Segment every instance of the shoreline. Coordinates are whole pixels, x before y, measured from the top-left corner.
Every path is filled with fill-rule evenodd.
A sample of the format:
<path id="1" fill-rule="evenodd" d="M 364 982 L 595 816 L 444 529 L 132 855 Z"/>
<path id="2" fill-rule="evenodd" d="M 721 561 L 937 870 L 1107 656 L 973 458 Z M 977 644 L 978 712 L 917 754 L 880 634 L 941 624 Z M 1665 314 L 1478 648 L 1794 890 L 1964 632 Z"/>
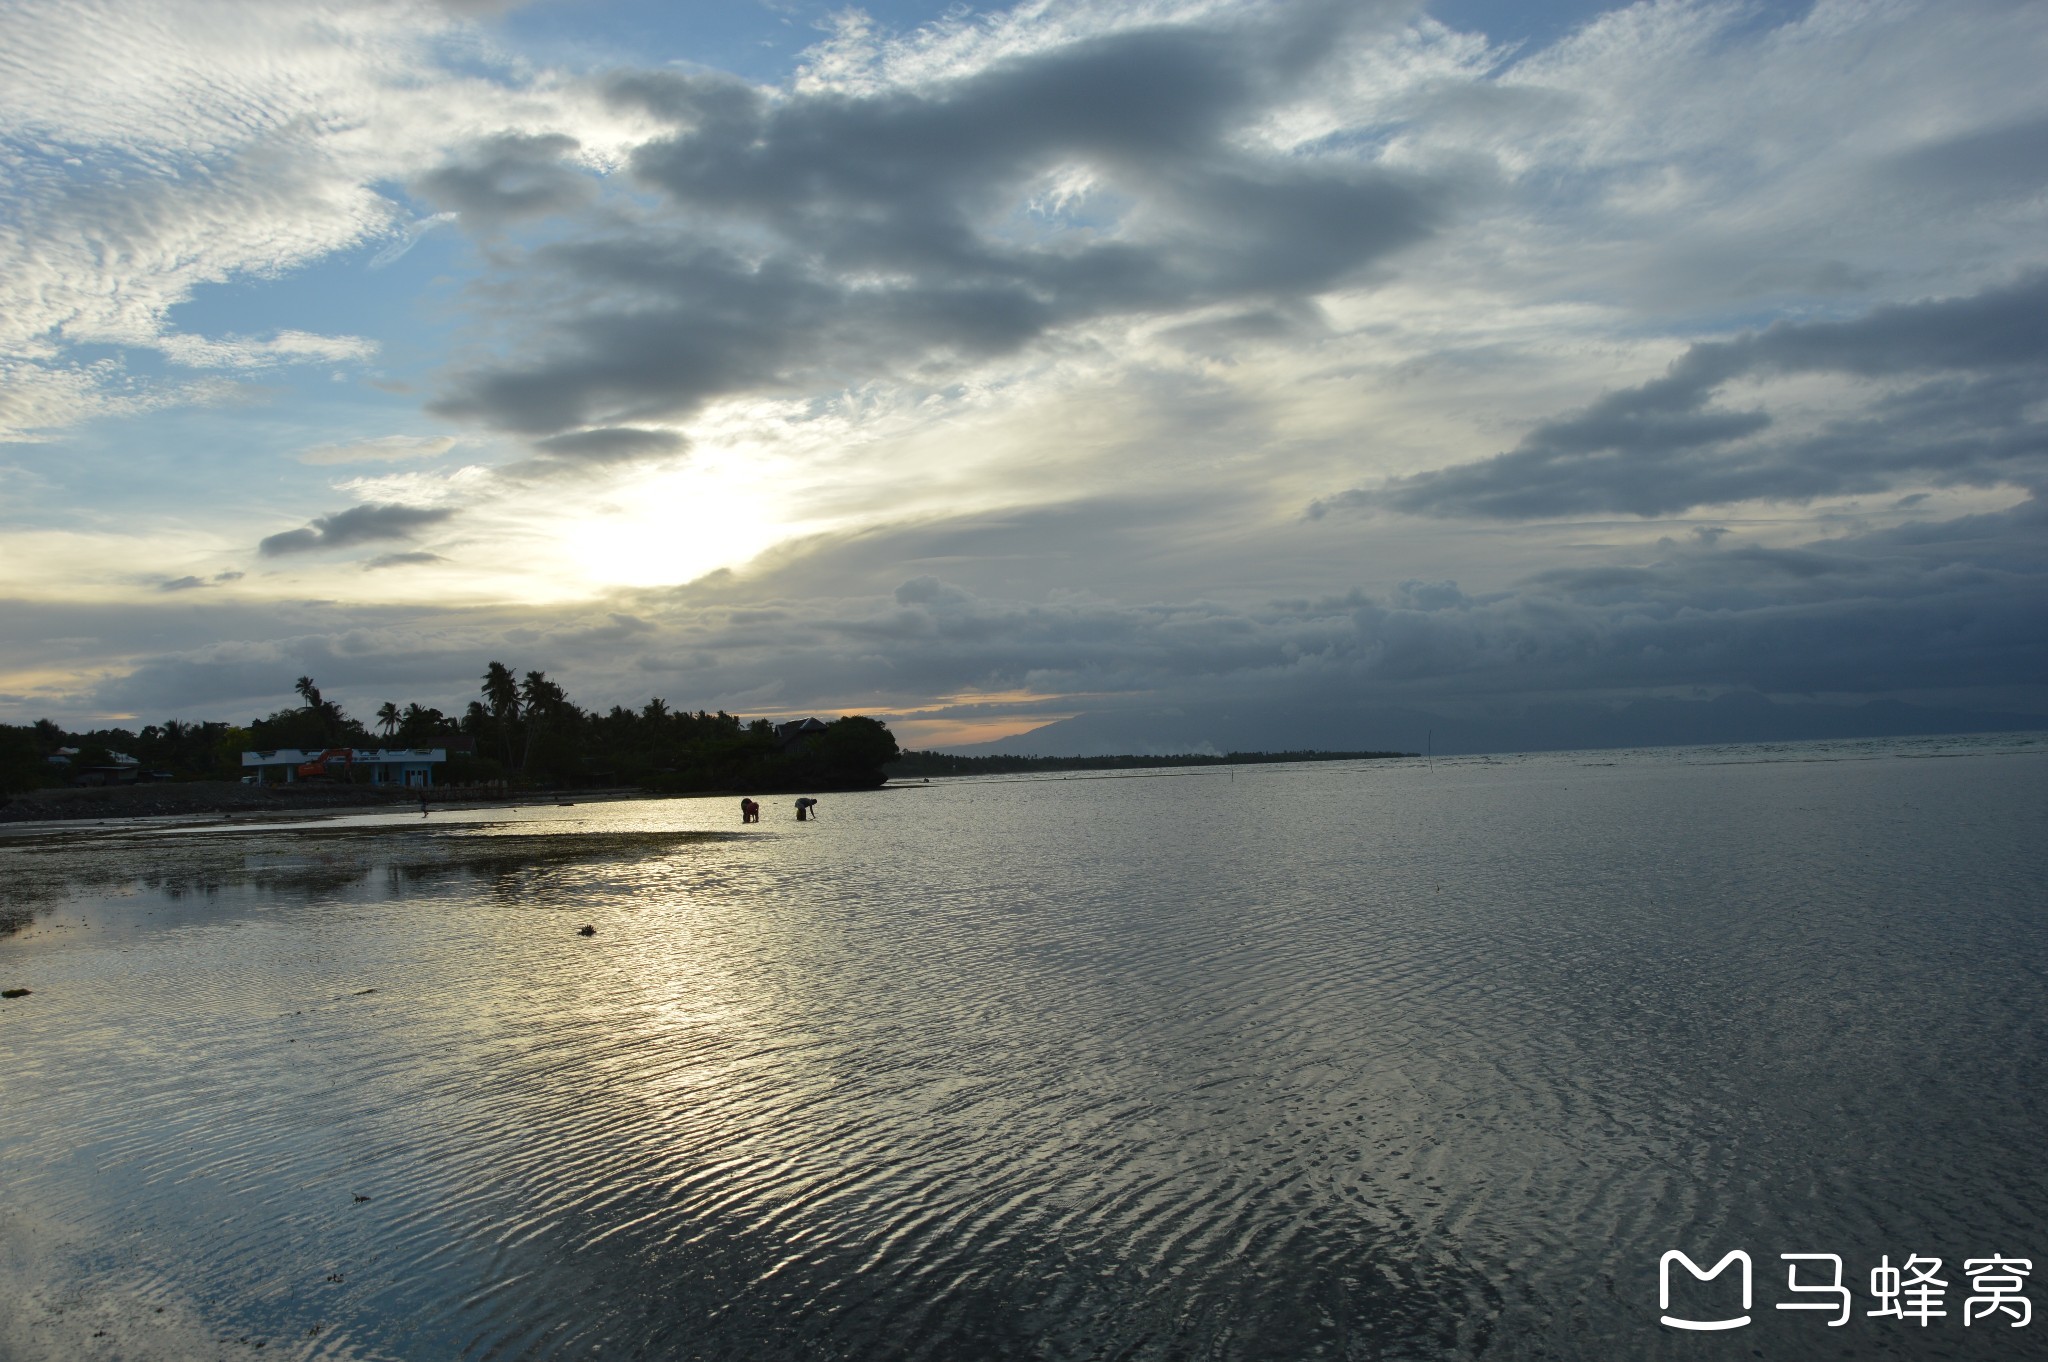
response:
<path id="1" fill-rule="evenodd" d="M 0 837 L 113 825 L 144 826 L 290 823 L 343 815 L 414 810 L 420 802 L 418 791 L 386 793 L 358 787 L 300 789 L 285 795 L 280 787 L 243 786 L 226 782 L 182 782 L 161 785 L 42 790 L 19 796 L 0 808 Z M 603 801 L 648 797 L 641 791 L 607 789 L 586 791 L 500 793 L 468 790 L 429 793 L 428 806 L 434 812 Z"/>
<path id="2" fill-rule="evenodd" d="M 316 814 L 341 809 L 371 809 L 418 804 L 418 792 L 344 786 L 253 786 L 227 781 L 190 781 L 103 787 L 59 787 L 22 792 L 0 807 L 0 826 L 30 824 L 44 825 L 157 817 L 207 817 L 247 813 Z M 498 796 L 475 791 L 450 792 L 449 802 L 490 803 L 503 802 Z"/>
<path id="3" fill-rule="evenodd" d="M 0 806 L 0 842 L 46 836 L 141 828 L 204 829 L 225 826 L 278 826 L 365 814 L 414 812 L 419 804 L 418 794 L 381 794 L 359 787 L 302 789 L 286 796 L 280 792 L 291 787 L 253 787 L 223 782 L 185 782 L 165 785 L 41 790 Z M 502 793 L 464 790 L 430 794 L 428 803 L 431 814 L 555 807 L 641 800 L 729 800 L 748 794 L 771 797 L 793 791 L 705 791 L 672 793 L 613 787 L 583 790 L 534 790 Z M 864 792 L 817 787 L 818 792 L 836 796 Z M 883 785 L 868 789 L 929 788 L 917 784 Z M 188 791 L 183 797 L 160 798 L 169 791 Z M 54 805 L 71 806 L 51 812 Z"/>

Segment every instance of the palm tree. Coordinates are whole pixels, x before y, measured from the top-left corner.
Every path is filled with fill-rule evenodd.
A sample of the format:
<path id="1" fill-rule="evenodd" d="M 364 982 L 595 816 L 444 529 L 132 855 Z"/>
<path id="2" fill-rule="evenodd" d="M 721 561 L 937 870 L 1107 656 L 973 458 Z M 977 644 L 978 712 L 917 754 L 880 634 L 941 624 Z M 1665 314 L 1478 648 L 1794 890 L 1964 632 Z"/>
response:
<path id="1" fill-rule="evenodd" d="M 376 714 L 377 721 L 384 732 L 384 736 L 388 739 L 394 735 L 400 723 L 400 711 L 394 702 L 386 701 L 381 705 Z"/>
<path id="2" fill-rule="evenodd" d="M 344 722 L 344 715 L 338 703 L 325 700 L 312 677 L 303 674 L 295 683 L 295 689 L 310 710 L 317 716 L 328 742 L 332 743 L 338 741 Z"/>
<path id="3" fill-rule="evenodd" d="M 499 732 L 504 764 L 510 768 L 511 724 L 518 714 L 519 702 L 519 685 L 508 667 L 497 661 L 491 661 L 482 679 L 481 692 L 487 702 Z"/>
<path id="4" fill-rule="evenodd" d="M 555 716 L 568 699 L 562 687 L 546 678 L 544 672 L 534 670 L 527 673 L 521 688 L 520 695 L 528 721 L 520 769 L 525 770 L 530 764 L 534 743 L 540 729 L 547 721 Z"/>

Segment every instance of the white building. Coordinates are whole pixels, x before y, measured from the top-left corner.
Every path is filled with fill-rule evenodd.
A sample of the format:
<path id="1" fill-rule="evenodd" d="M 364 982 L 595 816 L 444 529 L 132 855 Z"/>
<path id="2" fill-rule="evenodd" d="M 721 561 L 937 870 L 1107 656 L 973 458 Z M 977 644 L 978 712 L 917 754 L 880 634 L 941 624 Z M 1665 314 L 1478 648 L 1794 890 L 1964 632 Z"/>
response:
<path id="1" fill-rule="evenodd" d="M 290 783 L 307 779 L 427 788 L 433 785 L 433 767 L 447 760 L 446 748 L 380 749 L 331 748 L 310 750 L 290 749 L 242 752 L 241 765 L 257 783 Z"/>

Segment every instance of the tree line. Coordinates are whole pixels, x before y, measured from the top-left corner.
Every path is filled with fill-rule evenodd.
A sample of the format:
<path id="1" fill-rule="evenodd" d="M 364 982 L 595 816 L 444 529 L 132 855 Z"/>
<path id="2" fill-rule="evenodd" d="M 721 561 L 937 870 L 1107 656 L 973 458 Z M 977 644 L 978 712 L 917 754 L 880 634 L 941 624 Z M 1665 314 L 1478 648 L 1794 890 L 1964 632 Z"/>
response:
<path id="1" fill-rule="evenodd" d="M 74 770 L 109 764 L 115 751 L 137 759 L 146 772 L 175 779 L 239 779 L 243 750 L 448 746 L 451 759 L 436 780 L 456 784 L 487 782 L 552 786 L 634 786 L 666 792 L 866 787 L 882 783 L 884 767 L 900 754 L 885 725 L 867 716 L 844 716 L 807 735 L 786 734 L 769 720 L 673 709 L 657 696 L 636 710 L 617 705 L 603 712 L 579 706 L 541 670 L 518 672 L 494 659 L 482 674 L 477 696 L 456 716 L 419 704 L 382 703 L 367 724 L 324 695 L 311 675 L 294 683 L 300 702 L 242 726 L 173 720 L 134 731 L 119 727 L 72 733 L 45 719 L 27 727 L 0 725 L 0 793 L 66 782 Z M 79 749 L 67 766 L 48 761 L 61 748 Z"/>

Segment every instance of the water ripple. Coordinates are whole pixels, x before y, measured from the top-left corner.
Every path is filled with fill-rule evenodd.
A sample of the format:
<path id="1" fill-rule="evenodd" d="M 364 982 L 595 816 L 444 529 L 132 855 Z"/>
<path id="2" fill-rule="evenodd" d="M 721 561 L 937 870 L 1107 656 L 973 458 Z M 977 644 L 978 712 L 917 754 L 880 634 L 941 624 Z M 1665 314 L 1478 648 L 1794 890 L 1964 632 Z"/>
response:
<path id="1" fill-rule="evenodd" d="M 0 1256 L 1 1353 L 94 1356 L 54 1302 L 93 1291 L 132 1350 L 157 1337 L 259 1338 L 298 1357 L 1167 1358 L 1678 1356 L 1686 1343 L 1654 1325 L 1654 1262 L 1664 1248 L 1746 1244 L 1763 1264 L 1779 1251 L 2019 1253 L 2042 1249 L 2044 1175 L 2010 1155 L 2037 1145 L 2044 1123 L 2044 770 L 2034 748 L 1898 763 L 1852 747 L 1821 763 L 1768 753 L 1332 768 L 1094 783 L 964 781 L 832 801 L 830 823 L 740 834 L 722 801 L 589 805 L 436 824 L 125 834 L 4 850 L 39 918 L 0 947 L 0 971 L 33 979 L 33 1008 L 6 1004 Z M 1959 1356 L 1960 1338 L 1864 1329 L 1859 1356 Z M 1770 1317 L 1756 1336 L 1796 1352 L 1794 1322 Z"/>

